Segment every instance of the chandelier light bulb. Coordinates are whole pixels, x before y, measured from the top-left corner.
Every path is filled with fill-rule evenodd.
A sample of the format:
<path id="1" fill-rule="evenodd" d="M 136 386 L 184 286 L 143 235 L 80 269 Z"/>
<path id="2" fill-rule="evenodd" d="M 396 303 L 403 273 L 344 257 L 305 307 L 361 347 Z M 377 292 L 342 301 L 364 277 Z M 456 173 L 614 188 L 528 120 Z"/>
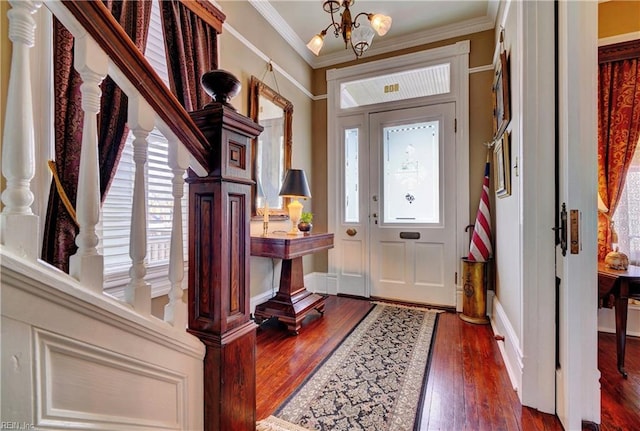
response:
<path id="1" fill-rule="evenodd" d="M 391 26 L 392 22 L 392 17 L 380 14 L 370 14 L 369 19 L 373 28 L 379 36 L 384 36 L 389 30 Z"/>
<path id="2" fill-rule="evenodd" d="M 317 56 L 323 46 L 324 42 L 324 38 L 322 33 L 315 35 L 306 46 L 312 52 Z"/>

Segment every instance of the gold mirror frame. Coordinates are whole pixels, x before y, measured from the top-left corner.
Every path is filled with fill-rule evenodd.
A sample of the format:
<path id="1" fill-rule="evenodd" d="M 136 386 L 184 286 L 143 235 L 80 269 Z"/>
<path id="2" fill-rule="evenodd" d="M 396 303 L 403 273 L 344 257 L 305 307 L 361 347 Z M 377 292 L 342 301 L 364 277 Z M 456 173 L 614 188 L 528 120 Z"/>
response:
<path id="1" fill-rule="evenodd" d="M 278 194 L 286 173 L 291 166 L 293 104 L 253 75 L 250 80 L 249 103 L 250 119 L 266 128 L 252 143 L 252 176 L 256 183 L 261 182 L 269 203 L 269 215 L 276 217 L 288 217 L 287 207 L 290 198 L 280 198 Z M 267 105 L 269 102 L 282 110 L 282 122 L 281 126 L 282 138 L 281 146 L 276 142 L 270 145 L 266 141 L 272 133 L 278 136 L 280 125 L 276 118 L 276 123 L 260 118 L 261 106 L 261 100 L 263 105 Z M 261 151 L 260 154 L 267 155 L 272 155 L 274 151 L 282 151 L 275 160 L 281 160 L 283 168 L 281 173 L 263 171 L 269 167 L 265 166 L 264 155 L 262 161 L 258 156 L 259 145 L 269 145 L 270 152 Z M 263 216 L 263 205 L 258 202 L 256 185 L 252 189 L 252 216 Z M 259 172 L 263 178 L 258 177 Z"/>

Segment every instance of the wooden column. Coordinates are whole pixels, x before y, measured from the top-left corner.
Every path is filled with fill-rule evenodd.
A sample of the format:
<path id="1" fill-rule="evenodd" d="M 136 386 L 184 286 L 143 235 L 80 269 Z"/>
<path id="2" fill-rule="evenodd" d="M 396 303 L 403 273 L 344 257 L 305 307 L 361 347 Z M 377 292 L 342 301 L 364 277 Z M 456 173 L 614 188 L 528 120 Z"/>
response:
<path id="1" fill-rule="evenodd" d="M 251 139 L 258 135 L 263 128 L 226 105 L 215 102 L 204 109 L 190 114 L 207 139 L 210 145 L 207 177 L 199 177 L 191 170 L 187 180 L 189 186 L 189 332 L 198 337 L 206 346 L 204 369 L 204 427 L 205 431 L 232 430 L 254 430 L 256 421 L 255 364 L 256 324 L 250 320 L 250 286 L 249 282 L 251 185 Z"/>

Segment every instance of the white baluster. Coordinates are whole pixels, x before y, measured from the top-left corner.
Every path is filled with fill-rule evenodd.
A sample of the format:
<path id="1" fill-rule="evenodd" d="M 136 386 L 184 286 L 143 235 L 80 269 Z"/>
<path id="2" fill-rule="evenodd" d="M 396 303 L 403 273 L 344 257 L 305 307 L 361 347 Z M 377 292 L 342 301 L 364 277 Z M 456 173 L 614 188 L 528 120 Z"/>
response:
<path id="1" fill-rule="evenodd" d="M 135 172 L 129 250 L 132 263 L 129 273 L 131 279 L 125 290 L 124 300 L 130 304 L 141 314 L 148 315 L 151 311 L 151 286 L 145 282 L 146 268 L 145 259 L 147 251 L 147 184 L 145 166 L 147 161 L 148 147 L 147 137 L 154 126 L 155 115 L 152 109 L 139 95 L 129 97 L 128 123 L 134 136 L 133 146 L 135 167 Z"/>
<path id="2" fill-rule="evenodd" d="M 83 82 L 80 88 L 82 96 L 82 108 L 84 112 L 84 119 L 76 204 L 76 210 L 79 227 L 79 233 L 76 238 L 77 251 L 70 259 L 70 274 L 77 279 L 86 287 L 96 292 L 102 292 L 104 260 L 97 250 L 98 240 L 96 229 L 100 214 L 100 196 L 97 115 L 100 109 L 101 90 L 100 84 L 108 72 L 108 58 L 92 38 L 85 36 L 74 39 L 74 67 L 79 73 Z"/>
<path id="3" fill-rule="evenodd" d="M 35 22 L 32 16 L 40 6 L 41 2 L 12 0 L 10 3 L 12 7 L 7 14 L 9 21 L 9 38 L 13 44 L 12 56 L 7 98 L 7 107 L 3 132 L 2 173 L 6 180 L 6 188 L 2 195 L 2 201 L 5 206 L 0 219 L 0 242 L 15 253 L 31 260 L 36 260 L 38 256 L 39 224 L 39 217 L 33 214 L 31 208 L 34 198 L 30 185 L 35 172 L 35 156 L 34 127 L 29 56 L 29 48 L 34 46 Z"/>
<path id="4" fill-rule="evenodd" d="M 173 172 L 172 189 L 174 200 L 173 209 L 169 271 L 169 278 L 171 285 L 171 289 L 169 293 L 169 302 L 165 307 L 165 321 L 178 328 L 185 328 L 187 324 L 187 307 L 183 300 L 183 294 L 182 283 L 184 276 L 183 233 L 182 225 L 183 221 L 182 206 L 182 200 L 184 193 L 184 174 L 188 166 L 189 156 L 185 148 L 175 139 L 169 138 L 169 146 L 168 163 Z"/>

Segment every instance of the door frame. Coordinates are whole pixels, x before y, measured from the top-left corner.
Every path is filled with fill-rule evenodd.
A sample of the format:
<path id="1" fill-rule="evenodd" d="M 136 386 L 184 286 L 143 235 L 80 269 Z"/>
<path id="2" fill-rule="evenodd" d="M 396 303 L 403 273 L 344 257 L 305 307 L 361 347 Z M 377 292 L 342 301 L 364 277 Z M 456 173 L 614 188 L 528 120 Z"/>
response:
<path id="1" fill-rule="evenodd" d="M 594 2 L 558 2 L 559 116 L 559 155 L 560 163 L 559 176 L 560 202 L 566 202 L 568 211 L 577 210 L 579 214 L 579 253 L 575 254 L 568 250 L 565 257 L 558 253 L 557 276 L 561 278 L 559 293 L 559 366 L 556 372 L 557 395 L 556 402 L 557 415 L 566 429 L 581 429 L 583 421 L 601 423 L 600 375 L 597 362 L 597 186 L 597 90 L 598 4 Z M 569 232 L 567 236 L 569 243 L 572 238 Z"/>
<path id="2" fill-rule="evenodd" d="M 470 41 L 465 40 L 447 46 L 337 69 L 331 69 L 326 72 L 327 82 L 327 159 L 329 172 L 341 172 L 339 163 L 341 159 L 339 145 L 342 141 L 339 135 L 338 117 L 361 114 L 368 118 L 368 113 L 450 102 L 455 102 L 456 131 L 455 135 L 456 155 L 456 166 L 459 167 L 456 198 L 456 251 L 459 256 L 466 254 L 468 244 L 464 229 L 469 223 L 469 65 Z M 342 83 L 359 78 L 365 78 L 413 69 L 449 61 L 451 69 L 450 92 L 446 94 L 346 109 L 340 109 L 340 87 Z M 340 227 L 341 198 L 340 175 L 330 175 L 327 180 L 328 206 L 328 230 L 334 232 Z M 339 253 L 340 243 L 336 241 L 335 250 L 329 254 L 328 277 L 329 294 L 339 293 L 338 274 L 340 267 Z M 461 277 L 457 277 L 456 288 L 456 309 L 462 312 L 462 292 L 460 282 Z"/>

